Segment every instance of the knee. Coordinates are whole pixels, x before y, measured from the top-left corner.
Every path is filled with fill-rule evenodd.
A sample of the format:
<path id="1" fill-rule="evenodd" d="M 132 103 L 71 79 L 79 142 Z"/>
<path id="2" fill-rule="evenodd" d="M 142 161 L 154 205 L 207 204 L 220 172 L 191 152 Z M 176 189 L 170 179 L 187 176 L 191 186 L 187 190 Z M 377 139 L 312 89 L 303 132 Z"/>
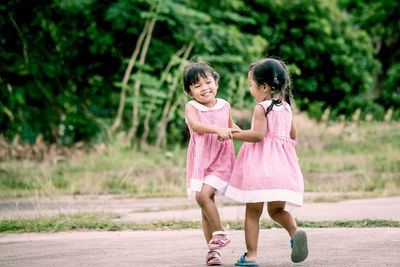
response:
<path id="1" fill-rule="evenodd" d="M 284 208 L 268 208 L 268 213 L 271 218 L 274 218 L 276 215 L 277 214 L 284 210 Z"/>
<path id="2" fill-rule="evenodd" d="M 261 205 L 249 205 L 246 207 L 246 211 L 247 215 L 254 217 L 255 217 L 259 218 L 262 214 L 263 210 L 263 206 Z"/>
<path id="3" fill-rule="evenodd" d="M 201 207 L 203 207 L 210 198 L 209 196 L 201 192 L 196 192 L 195 198 L 197 202 L 200 206 Z"/>

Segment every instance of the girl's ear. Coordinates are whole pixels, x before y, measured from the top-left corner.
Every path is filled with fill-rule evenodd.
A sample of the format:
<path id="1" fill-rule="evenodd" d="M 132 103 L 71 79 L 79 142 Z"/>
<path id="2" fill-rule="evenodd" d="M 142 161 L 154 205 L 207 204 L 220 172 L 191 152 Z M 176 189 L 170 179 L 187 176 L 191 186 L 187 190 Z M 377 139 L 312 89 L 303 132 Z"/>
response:
<path id="1" fill-rule="evenodd" d="M 192 92 L 190 90 L 188 93 L 189 97 L 193 98 Z"/>
<path id="2" fill-rule="evenodd" d="M 216 88 L 217 90 L 219 85 L 219 83 L 218 85 L 219 80 L 215 80 Z"/>
<path id="3" fill-rule="evenodd" d="M 269 91 L 270 91 L 271 88 L 270 87 L 267 83 L 264 83 L 262 86 L 262 91 L 266 93 Z"/>

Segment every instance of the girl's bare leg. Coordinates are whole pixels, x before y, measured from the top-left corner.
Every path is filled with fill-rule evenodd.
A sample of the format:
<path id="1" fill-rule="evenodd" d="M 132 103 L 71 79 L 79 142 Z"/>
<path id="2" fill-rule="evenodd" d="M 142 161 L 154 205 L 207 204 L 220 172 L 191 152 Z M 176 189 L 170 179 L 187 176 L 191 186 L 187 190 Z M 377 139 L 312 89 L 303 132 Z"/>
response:
<path id="1" fill-rule="evenodd" d="M 201 192 L 196 192 L 196 202 L 200 205 L 202 212 L 202 216 L 203 230 L 204 234 L 207 244 L 211 240 L 213 231 L 223 231 L 223 228 L 220 219 L 219 213 L 216 205 L 214 200 L 214 196 L 216 189 L 204 183 Z"/>
<path id="2" fill-rule="evenodd" d="M 272 219 L 280 224 L 283 228 L 287 230 L 291 238 L 293 238 L 293 234 L 297 229 L 297 225 L 294 219 L 290 213 L 284 210 L 286 202 L 276 201 L 274 202 L 269 202 L 267 206 L 269 215 Z"/>
<path id="3" fill-rule="evenodd" d="M 263 211 L 264 203 L 263 202 L 259 203 L 246 203 L 245 226 L 245 237 L 247 250 L 248 253 L 245 259 L 247 261 L 255 261 L 257 257 L 257 252 L 259 233 L 259 220 L 261 215 Z"/>
<path id="4" fill-rule="evenodd" d="M 203 231 L 207 245 L 212 238 L 212 233 L 215 231 L 224 231 L 221 224 L 219 214 L 215 202 L 215 193 L 216 189 L 208 185 L 204 184 L 201 192 L 196 192 L 196 202 L 200 205 L 202 213 L 202 221 Z M 208 260 L 209 265 L 210 264 L 215 262 L 216 263 L 221 259 L 214 257 Z M 208 256 L 210 252 L 208 252 L 207 255 Z M 212 252 L 215 253 L 217 252 Z"/>
<path id="5" fill-rule="evenodd" d="M 290 213 L 284 210 L 286 202 L 269 202 L 268 205 L 268 211 L 271 218 L 280 224 L 284 228 L 288 231 L 290 237 L 293 241 L 292 246 L 291 260 L 296 263 L 304 261 L 308 257 L 308 252 L 307 237 L 305 232 L 301 230 L 297 231 L 297 225 L 294 219 Z"/>
<path id="6" fill-rule="evenodd" d="M 213 233 L 212 227 L 203 209 L 201 209 L 202 215 L 202 223 L 203 231 L 205 238 L 207 244 L 208 244 L 212 237 L 212 233 Z M 214 203 L 215 203 L 214 196 L 214 194 L 211 198 Z"/>

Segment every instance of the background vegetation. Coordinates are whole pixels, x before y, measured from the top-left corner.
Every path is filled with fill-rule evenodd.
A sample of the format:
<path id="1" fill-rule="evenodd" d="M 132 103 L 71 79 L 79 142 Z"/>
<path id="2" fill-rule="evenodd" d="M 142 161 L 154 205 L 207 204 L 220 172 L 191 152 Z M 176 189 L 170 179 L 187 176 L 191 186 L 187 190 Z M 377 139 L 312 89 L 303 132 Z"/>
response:
<path id="1" fill-rule="evenodd" d="M 297 106 L 314 118 L 322 120 L 324 113 L 331 121 L 342 117 L 350 121 L 357 110 L 359 121 L 371 118 L 380 121 L 389 113 L 391 120 L 400 120 L 400 93 L 399 34 L 400 2 L 395 0 L 364 1 L 360 0 L 278 0 L 260 1 L 225 0 L 220 1 L 164 0 L 157 1 L 149 0 L 46 0 L 40 1 L 15 0 L 0 2 L 0 131 L 7 141 L 12 142 L 18 137 L 33 143 L 40 137 L 46 141 L 70 146 L 81 140 L 97 143 L 122 138 L 126 144 L 152 145 L 157 147 L 185 142 L 183 106 L 187 98 L 181 88 L 182 69 L 186 61 L 194 57 L 208 61 L 221 75 L 219 96 L 228 99 L 235 109 L 251 108 L 253 101 L 247 90 L 246 76 L 250 62 L 264 57 L 275 56 L 287 62 L 292 75 L 294 93 Z M 65 181 L 64 187 L 71 186 Z"/>
<path id="2" fill-rule="evenodd" d="M 8 161 L 0 162 L 0 199 L 31 196 L 56 198 L 61 195 L 83 195 L 94 196 L 104 194 L 114 194 L 119 197 L 186 197 L 185 171 L 186 163 L 186 148 L 178 144 L 162 151 L 151 150 L 143 151 L 130 149 L 125 146 L 121 137 L 108 146 L 95 145 L 91 154 L 84 156 L 74 156 L 58 161 L 49 158 L 39 163 L 34 161 Z M 344 199 L 395 196 L 400 194 L 400 124 L 396 122 L 357 122 L 357 118 L 350 122 L 337 122 L 325 121 L 318 123 L 310 119 L 304 114 L 296 114 L 295 118 L 299 134 L 296 147 L 305 181 L 306 201 L 335 201 Z M 235 142 L 237 152 L 242 142 Z"/>

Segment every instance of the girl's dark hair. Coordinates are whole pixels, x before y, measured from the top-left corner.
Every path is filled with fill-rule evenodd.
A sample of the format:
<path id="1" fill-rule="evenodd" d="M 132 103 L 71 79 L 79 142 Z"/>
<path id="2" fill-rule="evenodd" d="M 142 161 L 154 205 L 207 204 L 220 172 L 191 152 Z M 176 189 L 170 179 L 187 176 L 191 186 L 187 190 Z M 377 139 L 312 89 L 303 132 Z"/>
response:
<path id="1" fill-rule="evenodd" d="M 189 95 L 190 91 L 190 86 L 199 82 L 200 77 L 207 78 L 207 76 L 211 75 L 215 81 L 219 80 L 219 74 L 213 70 L 213 69 L 208 63 L 200 62 L 191 62 L 185 67 L 183 77 L 184 89 Z"/>
<path id="2" fill-rule="evenodd" d="M 276 100 L 272 99 L 272 103 L 267 109 L 266 115 L 272 110 L 273 106 L 281 104 L 283 98 L 290 105 L 290 98 L 292 95 L 290 87 L 290 81 L 289 72 L 287 67 L 282 61 L 275 59 L 271 58 L 267 58 L 255 62 L 250 65 L 250 70 L 257 85 L 260 86 L 266 84 L 270 86 L 274 92 L 280 94 L 280 99 Z"/>

